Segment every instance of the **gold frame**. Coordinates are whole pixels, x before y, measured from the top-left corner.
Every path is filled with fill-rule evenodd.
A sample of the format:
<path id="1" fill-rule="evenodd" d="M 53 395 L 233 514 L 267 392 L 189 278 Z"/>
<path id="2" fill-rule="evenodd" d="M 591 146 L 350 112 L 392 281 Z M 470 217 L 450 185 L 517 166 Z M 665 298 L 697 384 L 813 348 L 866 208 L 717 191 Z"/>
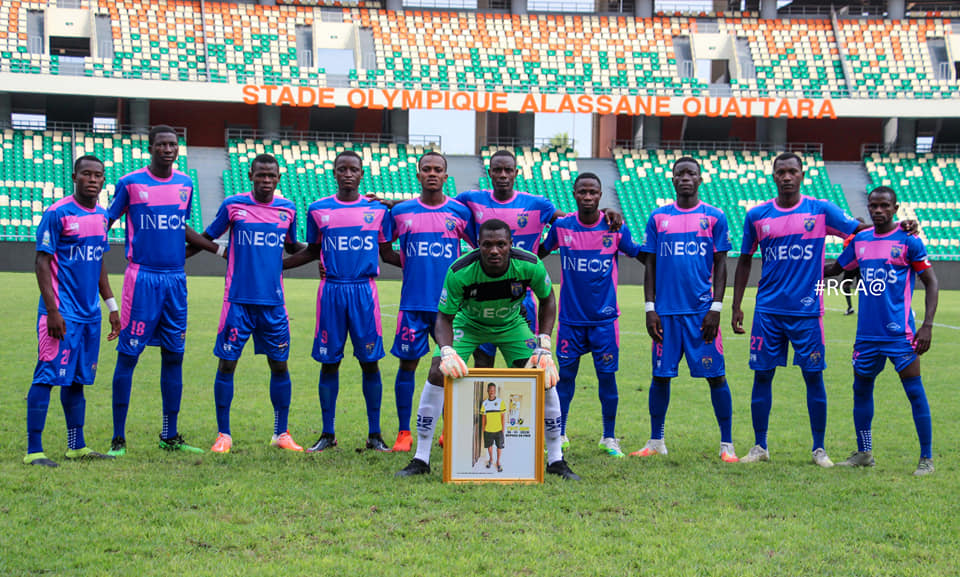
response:
<path id="1" fill-rule="evenodd" d="M 443 433 L 446 441 L 443 448 L 443 483 L 499 483 L 503 484 L 522 483 L 543 483 L 544 475 L 544 372 L 540 369 L 515 369 L 501 368 L 483 369 L 471 368 L 468 376 L 458 379 L 444 377 L 444 415 Z M 456 439 L 453 426 L 462 426 L 455 421 L 454 389 L 476 385 L 477 378 L 495 382 L 499 379 L 513 381 L 526 381 L 534 398 L 535 414 L 534 422 L 530 425 L 534 429 L 532 445 L 533 475 L 529 477 L 503 477 L 493 473 L 475 476 L 463 473 L 454 473 L 453 468 Z M 469 427 L 473 428 L 475 424 L 471 423 Z"/>

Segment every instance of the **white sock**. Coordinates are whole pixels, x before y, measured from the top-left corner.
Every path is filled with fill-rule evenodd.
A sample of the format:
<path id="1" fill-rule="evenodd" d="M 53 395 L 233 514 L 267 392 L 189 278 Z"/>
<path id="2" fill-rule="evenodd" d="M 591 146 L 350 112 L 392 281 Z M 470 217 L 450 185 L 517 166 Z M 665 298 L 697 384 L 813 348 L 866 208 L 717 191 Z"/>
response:
<path id="1" fill-rule="evenodd" d="M 561 435 L 561 414 L 559 397 L 555 387 L 545 391 L 544 410 L 545 436 L 547 451 L 547 464 L 553 463 L 559 460 L 563 459 Z"/>
<path id="2" fill-rule="evenodd" d="M 442 414 L 444 395 L 444 390 L 442 386 L 436 386 L 427 381 L 422 390 L 417 413 L 417 444 L 415 458 L 429 464 L 436 419 Z"/>

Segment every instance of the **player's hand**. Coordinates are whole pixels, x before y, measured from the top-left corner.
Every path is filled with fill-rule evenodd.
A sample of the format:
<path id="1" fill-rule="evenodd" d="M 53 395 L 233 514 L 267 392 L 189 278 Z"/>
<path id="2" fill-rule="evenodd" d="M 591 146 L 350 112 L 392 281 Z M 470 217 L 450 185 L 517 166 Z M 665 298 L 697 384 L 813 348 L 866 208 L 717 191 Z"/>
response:
<path id="1" fill-rule="evenodd" d="M 453 378 L 460 378 L 469 375 L 468 367 L 465 362 L 451 346 L 441 347 L 441 357 L 440 370 L 443 375 Z"/>
<path id="2" fill-rule="evenodd" d="M 911 219 L 907 219 L 909 220 L 904 220 L 899 223 L 902 230 L 911 236 L 916 236 L 919 232 L 919 225 L 918 221 Z"/>
<path id="3" fill-rule="evenodd" d="M 318 264 L 318 270 L 319 276 L 321 280 L 325 279 L 326 275 L 326 273 L 324 265 L 322 261 L 321 260 Z"/>
<path id="4" fill-rule="evenodd" d="M 57 309 L 56 310 L 48 311 L 47 320 L 47 332 L 50 337 L 61 341 L 64 338 L 66 329 L 65 321 Z"/>
<path id="5" fill-rule="evenodd" d="M 646 313 L 646 326 L 648 333 L 655 343 L 662 343 L 663 339 L 663 329 L 659 315 L 654 311 L 650 311 Z"/>
<path id="6" fill-rule="evenodd" d="M 109 319 L 111 330 L 107 337 L 107 340 L 110 341 L 114 340 L 118 337 L 121 330 L 121 325 L 120 316 L 118 311 L 114 311 L 109 313 Z"/>
<path id="7" fill-rule="evenodd" d="M 711 310 L 707 312 L 702 323 L 701 332 L 705 343 L 712 343 L 718 334 L 721 317 L 720 312 Z"/>
<path id="8" fill-rule="evenodd" d="M 929 350 L 932 339 L 932 330 L 930 326 L 924 323 L 918 330 L 915 335 L 913 341 L 914 350 L 918 356 L 923 354 Z"/>
<path id="9" fill-rule="evenodd" d="M 735 334 L 746 334 L 743 325 L 744 315 L 742 310 L 738 308 L 734 308 L 732 312 L 732 329 Z"/>
<path id="10" fill-rule="evenodd" d="M 609 208 L 604 210 L 605 219 L 611 231 L 616 232 L 621 228 L 624 222 L 623 215 L 619 212 Z"/>
<path id="11" fill-rule="evenodd" d="M 542 334 L 537 337 L 537 346 L 528 360 L 525 366 L 527 368 L 539 368 L 545 371 L 545 389 L 553 388 L 557 383 L 559 379 L 559 375 L 551 353 L 552 343 L 549 335 Z"/>

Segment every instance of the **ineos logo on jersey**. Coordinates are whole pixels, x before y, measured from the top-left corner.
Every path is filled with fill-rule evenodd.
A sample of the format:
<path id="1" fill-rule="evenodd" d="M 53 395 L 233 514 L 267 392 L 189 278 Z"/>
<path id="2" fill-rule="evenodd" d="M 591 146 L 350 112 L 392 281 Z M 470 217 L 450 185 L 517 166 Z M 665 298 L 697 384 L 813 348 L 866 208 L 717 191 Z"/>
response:
<path id="1" fill-rule="evenodd" d="M 102 246 L 72 246 L 69 250 L 69 260 L 86 261 L 102 261 L 104 249 Z"/>
<path id="2" fill-rule="evenodd" d="M 763 261 L 809 260 L 813 259 L 813 245 L 800 245 L 794 244 L 767 248 L 763 251 Z"/>
<path id="3" fill-rule="evenodd" d="M 564 270 L 568 270 L 578 272 L 605 273 L 609 271 L 611 263 L 611 259 L 585 258 L 565 257 L 562 260 L 562 266 Z"/>
<path id="4" fill-rule="evenodd" d="M 878 281 L 888 284 L 896 284 L 898 279 L 895 271 L 882 268 L 862 268 L 862 280 L 867 283 Z"/>
<path id="5" fill-rule="evenodd" d="M 429 257 L 450 259 L 453 258 L 453 245 L 436 242 L 431 242 L 421 241 L 419 242 L 411 242 L 406 245 L 406 257 Z"/>
<path id="6" fill-rule="evenodd" d="M 268 232 L 260 231 L 249 231 L 239 230 L 235 237 L 239 246 L 251 246 L 274 247 L 283 246 L 285 242 L 285 233 Z"/>
<path id="7" fill-rule="evenodd" d="M 142 214 L 140 217 L 139 228 L 142 230 L 181 230 L 185 228 L 186 220 L 182 215 L 176 214 L 166 215 L 168 214 Z"/>
<path id="8" fill-rule="evenodd" d="M 673 242 L 660 242 L 660 252 L 659 256 L 706 256 L 709 243 L 704 242 L 688 241 L 677 241 Z"/>
<path id="9" fill-rule="evenodd" d="M 343 236 L 333 237 L 329 236 L 325 237 L 323 245 L 325 250 L 342 251 L 361 251 L 359 250 L 369 251 L 374 249 L 374 242 L 371 236 L 362 237 L 353 235 L 354 236 Z"/>

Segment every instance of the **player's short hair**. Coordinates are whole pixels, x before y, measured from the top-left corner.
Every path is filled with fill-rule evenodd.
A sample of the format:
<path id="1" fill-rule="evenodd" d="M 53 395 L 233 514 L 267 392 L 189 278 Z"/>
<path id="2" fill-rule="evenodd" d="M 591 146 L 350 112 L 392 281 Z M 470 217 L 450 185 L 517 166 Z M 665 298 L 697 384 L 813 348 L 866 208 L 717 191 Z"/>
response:
<path id="1" fill-rule="evenodd" d="M 582 180 L 590 179 L 595 180 L 602 188 L 602 182 L 598 176 L 594 173 L 590 172 L 584 172 L 579 174 L 576 178 L 574 182 L 574 189 L 576 189 L 578 183 Z"/>
<path id="2" fill-rule="evenodd" d="M 85 161 L 90 161 L 99 163 L 103 167 L 105 166 L 103 161 L 96 156 L 92 155 L 83 155 L 75 160 L 73 170 L 74 174 L 78 172 L 81 164 Z"/>
<path id="3" fill-rule="evenodd" d="M 697 160 L 688 156 L 684 156 L 677 159 L 672 166 L 671 171 L 672 173 L 676 168 L 678 164 L 685 163 L 691 163 L 697 166 L 698 173 L 702 171 L 701 166 Z"/>
<path id="4" fill-rule="evenodd" d="M 803 170 L 803 162 L 801 157 L 795 153 L 791 152 L 783 152 L 777 156 L 774 160 L 773 165 L 774 166 L 779 162 L 785 162 L 794 158 Z"/>
<path id="5" fill-rule="evenodd" d="M 417 163 L 418 170 L 420 169 L 422 160 L 429 156 L 435 156 L 441 158 L 443 162 L 444 170 L 448 169 L 447 168 L 447 160 L 443 154 L 439 152 L 435 151 L 428 151 L 423 154 L 418 160 L 418 165 Z"/>
<path id="6" fill-rule="evenodd" d="M 167 133 L 172 134 L 176 137 L 179 138 L 174 128 L 167 125 L 161 125 L 157 125 L 151 128 L 148 135 L 148 144 L 153 145 L 155 141 L 157 135 Z"/>
<path id="7" fill-rule="evenodd" d="M 505 149 L 502 149 L 495 152 L 490 158 L 490 164 L 492 165 L 493 160 L 498 157 L 505 157 L 510 158 L 513 162 L 514 167 L 516 168 L 517 162 L 515 155 L 510 151 Z"/>
<path id="8" fill-rule="evenodd" d="M 496 383 L 492 382 L 488 382 L 490 383 L 487 383 L 487 389 L 489 390 L 490 387 L 494 387 L 495 388 L 497 387 Z"/>
<path id="9" fill-rule="evenodd" d="M 891 196 L 895 205 L 898 201 L 896 192 L 891 187 L 885 186 L 880 186 L 873 189 L 868 195 L 868 197 L 874 194 L 887 194 Z"/>
<path id="10" fill-rule="evenodd" d="M 362 165 L 362 157 L 356 152 L 352 150 L 343 150 L 335 157 L 334 162 L 334 168 L 336 168 L 338 161 L 343 157 L 349 157 L 356 158 L 358 162 Z"/>
<path id="11" fill-rule="evenodd" d="M 260 164 L 277 166 L 279 171 L 279 164 L 276 158 L 272 155 L 263 153 L 256 156 L 250 165 L 250 169 L 251 173 L 255 164 Z"/>
<path id="12" fill-rule="evenodd" d="M 508 224 L 502 220 L 498 219 L 490 219 L 481 224 L 478 233 L 478 239 L 482 236 L 484 232 L 488 231 L 505 230 L 507 233 L 508 238 L 512 239 L 512 232 Z"/>

